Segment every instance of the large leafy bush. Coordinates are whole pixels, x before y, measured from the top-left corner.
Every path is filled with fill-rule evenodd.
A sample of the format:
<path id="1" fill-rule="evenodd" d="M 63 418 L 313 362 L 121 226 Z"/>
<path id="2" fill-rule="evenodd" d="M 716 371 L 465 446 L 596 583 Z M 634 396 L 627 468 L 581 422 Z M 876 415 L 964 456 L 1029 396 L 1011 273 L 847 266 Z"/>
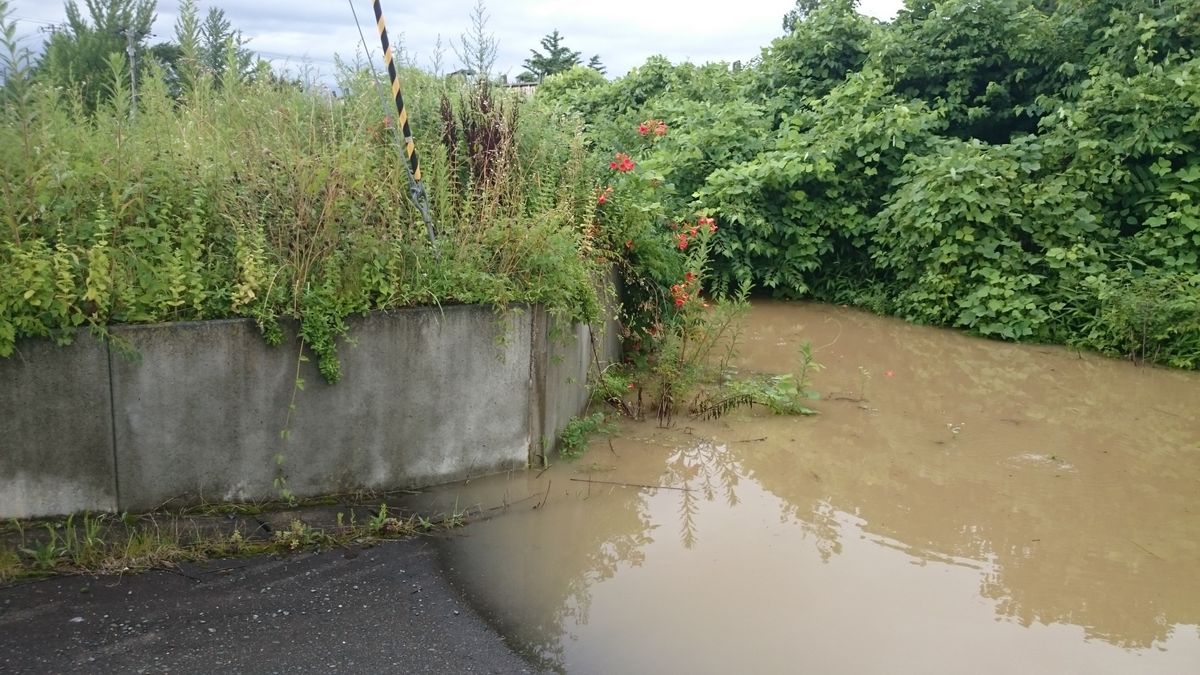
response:
<path id="1" fill-rule="evenodd" d="M 674 134 L 645 157 L 643 166 L 660 182 L 651 199 L 672 213 L 706 212 L 722 225 L 712 240 L 712 287 L 725 291 L 751 282 L 760 292 L 843 302 L 1000 338 L 1054 341 L 1195 368 L 1200 337 L 1200 65 L 1200 5 L 1184 0 L 909 0 L 895 21 L 883 25 L 855 14 L 853 1 L 805 2 L 785 21 L 787 31 L 746 68 L 672 66 L 659 57 L 613 83 L 596 86 L 587 104 L 567 102 L 585 118 L 589 140 L 596 148 L 633 148 L 632 123 L 650 116 L 668 121 Z"/>

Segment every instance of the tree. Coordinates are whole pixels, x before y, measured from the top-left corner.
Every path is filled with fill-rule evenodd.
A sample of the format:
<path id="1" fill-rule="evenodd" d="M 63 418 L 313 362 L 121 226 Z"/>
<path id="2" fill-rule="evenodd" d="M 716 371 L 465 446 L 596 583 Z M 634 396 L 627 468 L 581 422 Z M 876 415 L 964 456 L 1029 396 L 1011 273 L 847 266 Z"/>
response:
<path id="1" fill-rule="evenodd" d="M 1137 72 L 1139 59 L 1147 59 L 1156 63 L 1182 52 L 1200 54 L 1200 6 L 1192 0 L 1058 0 L 1052 12 L 1042 9 L 1043 13 L 1052 14 L 1058 30 L 1054 40 L 1063 45 L 1062 50 L 1075 63 L 1073 70 L 1081 81 L 1093 67 L 1101 66 L 1129 76 Z"/>
<path id="2" fill-rule="evenodd" d="M 1039 10 L 1031 0 L 941 0 L 936 3 L 910 2 L 908 11 L 900 14 L 872 47 L 870 63 L 887 73 L 895 91 L 905 96 L 932 102 L 945 114 L 952 135 L 995 143 L 1006 142 L 1016 136 L 1037 132 L 1040 115 L 1047 111 L 1048 95 L 1054 94 L 1060 67 L 1084 45 L 1071 46 L 1052 17 Z"/>
<path id="3" fill-rule="evenodd" d="M 483 80 L 488 78 L 494 66 L 498 49 L 498 42 L 493 33 L 488 32 L 487 27 L 490 19 L 483 0 L 477 0 L 471 14 L 471 26 L 468 32 L 460 36 L 459 45 L 451 45 L 464 70 L 471 71 Z"/>
<path id="4" fill-rule="evenodd" d="M 796 0 L 794 7 L 783 17 L 782 26 L 785 32 L 790 33 L 794 31 L 797 25 L 803 21 L 817 10 L 821 4 L 821 0 Z M 856 0 L 854 4 L 858 4 Z"/>
<path id="5" fill-rule="evenodd" d="M 163 42 L 151 46 L 148 50 L 148 61 L 154 61 L 161 69 L 161 75 L 171 97 L 178 100 L 184 91 L 184 76 L 181 70 L 183 62 L 183 53 L 179 46 L 172 42 Z"/>
<path id="6" fill-rule="evenodd" d="M 754 94 L 771 103 L 777 112 L 792 112 L 806 100 L 823 96 L 844 80 L 848 74 L 860 70 L 868 55 L 868 42 L 874 30 L 874 21 L 854 11 L 858 0 L 799 0 L 795 11 L 803 9 L 803 18 L 790 27 L 789 33 L 774 40 L 763 52 L 759 67 L 755 68 L 752 78 Z"/>
<path id="7" fill-rule="evenodd" d="M 195 0 L 183 0 L 180 4 L 179 15 L 174 26 L 176 43 L 185 57 L 198 62 L 200 53 L 201 28 L 199 22 L 197 5 Z"/>
<path id="8" fill-rule="evenodd" d="M 255 60 L 253 53 L 244 46 L 250 41 L 245 38 L 240 30 L 233 29 L 223 10 L 216 7 L 210 7 L 203 25 L 200 29 L 201 42 L 199 46 L 199 56 L 204 67 L 219 82 L 231 73 L 238 78 L 244 78 L 254 70 Z"/>
<path id="9" fill-rule="evenodd" d="M 604 75 L 592 68 L 581 66 L 576 66 L 567 71 L 549 77 L 538 87 L 536 95 L 537 99 L 559 107 L 564 110 L 580 113 L 586 121 L 613 117 L 609 107 L 612 103 L 611 88 Z"/>
<path id="10" fill-rule="evenodd" d="M 536 50 L 531 50 L 531 57 L 525 60 L 523 65 L 527 72 L 521 74 L 518 79 L 526 82 L 530 79 L 540 82 L 547 76 L 563 72 L 581 63 L 581 52 L 573 51 L 562 44 L 563 38 L 556 28 L 552 33 L 544 37 L 540 42 L 542 47 L 547 53 L 543 54 Z M 599 59 L 593 59 L 597 64 Z"/>
<path id="11" fill-rule="evenodd" d="M 123 53 L 132 48 L 135 54 L 143 53 L 155 16 L 155 0 L 84 0 L 89 17 L 85 18 L 75 0 L 68 0 L 66 7 L 67 21 L 63 29 L 51 35 L 38 74 L 58 86 L 79 90 L 86 108 L 91 111 L 101 101 L 107 98 L 107 90 L 111 86 L 109 60 L 114 53 Z M 136 73 L 140 78 L 146 60 L 142 59 L 136 65 Z"/>
<path id="12" fill-rule="evenodd" d="M 441 77 L 443 74 L 444 66 L 445 44 L 440 33 L 437 36 L 430 59 L 430 71 L 436 76 Z"/>
<path id="13" fill-rule="evenodd" d="M 7 0 L 0 0 L 0 102 L 20 101 L 29 93 L 28 77 L 32 67 L 32 54 L 21 42 L 17 35 L 16 23 L 10 18 L 11 11 Z"/>
<path id="14" fill-rule="evenodd" d="M 606 74 L 606 67 L 602 63 L 598 55 L 593 55 L 588 62 L 587 66 L 603 75 Z"/>

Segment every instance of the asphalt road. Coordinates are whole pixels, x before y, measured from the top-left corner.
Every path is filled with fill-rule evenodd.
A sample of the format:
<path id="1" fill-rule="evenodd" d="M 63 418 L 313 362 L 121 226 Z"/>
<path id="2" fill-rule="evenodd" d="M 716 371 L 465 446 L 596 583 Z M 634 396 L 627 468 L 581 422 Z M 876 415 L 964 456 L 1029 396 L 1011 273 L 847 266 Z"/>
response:
<path id="1" fill-rule="evenodd" d="M 370 549 L 230 560 L 183 566 L 178 572 L 158 571 L 121 577 L 65 577 L 0 589 L 0 673 L 120 673 L 291 673 L 316 672 L 407 673 L 535 673 L 471 608 L 463 604 L 440 571 L 433 544 L 425 539 L 386 542 Z"/>

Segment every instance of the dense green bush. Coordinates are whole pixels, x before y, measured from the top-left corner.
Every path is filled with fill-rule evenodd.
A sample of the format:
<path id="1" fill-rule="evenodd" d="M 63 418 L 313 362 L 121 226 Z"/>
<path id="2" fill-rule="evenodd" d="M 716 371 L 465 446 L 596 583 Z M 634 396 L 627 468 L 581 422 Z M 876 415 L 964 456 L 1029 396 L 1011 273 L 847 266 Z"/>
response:
<path id="1" fill-rule="evenodd" d="M 747 281 L 787 298 L 808 295 L 819 282 L 837 287 L 836 277 L 861 274 L 863 266 L 869 264 L 869 236 L 873 216 L 878 212 L 891 177 L 906 157 L 932 138 L 932 131 L 942 126 L 941 118 L 919 101 L 907 101 L 885 92 L 886 83 L 877 71 L 870 70 L 850 76 L 848 81 L 808 107 L 784 118 L 771 147 L 751 160 L 713 171 L 698 198 L 727 225 L 718 233 L 715 256 L 718 273 L 724 272 L 724 283 L 732 288 Z"/>
<path id="2" fill-rule="evenodd" d="M 787 113 L 811 99 L 823 96 L 844 80 L 846 76 L 861 69 L 868 56 L 868 43 L 876 31 L 876 22 L 855 12 L 855 0 L 823 0 L 800 21 L 792 22 L 787 34 L 775 40 L 763 50 L 760 60 L 750 75 L 751 84 L 748 94 L 752 99 L 765 101 L 775 115 Z"/>
<path id="3" fill-rule="evenodd" d="M 1200 336 L 1200 85 L 1200 5 L 1186 0 L 910 0 L 894 21 L 881 24 L 855 14 L 851 1 L 806 2 L 784 22 L 788 30 L 747 67 L 670 65 L 658 57 L 614 83 L 590 83 L 585 95 L 572 98 L 547 90 L 549 102 L 583 115 L 590 144 L 604 153 L 631 147 L 630 128 L 641 118 L 663 119 L 673 132 L 644 156 L 643 167 L 660 182 L 652 200 L 675 218 L 698 212 L 715 215 L 721 227 L 712 240 L 711 287 L 724 291 L 751 282 L 760 292 L 841 302 L 1001 338 L 1053 341 L 1190 368 L 1200 367 L 1196 346 Z"/>

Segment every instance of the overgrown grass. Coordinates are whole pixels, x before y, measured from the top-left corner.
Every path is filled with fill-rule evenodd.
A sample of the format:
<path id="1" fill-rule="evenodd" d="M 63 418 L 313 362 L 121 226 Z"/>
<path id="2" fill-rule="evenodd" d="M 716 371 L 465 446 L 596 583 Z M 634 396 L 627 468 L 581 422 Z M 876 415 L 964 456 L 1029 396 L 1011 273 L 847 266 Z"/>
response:
<path id="1" fill-rule="evenodd" d="M 4 102 L 0 107 L 0 295 L 0 357 L 9 356 L 21 337 L 48 337 L 65 343 L 80 326 L 101 330 L 108 324 L 242 317 L 257 318 L 268 340 L 280 340 L 279 317 L 297 317 L 305 343 L 319 355 L 321 372 L 332 382 L 339 377 L 334 345 L 350 314 L 410 305 L 457 303 L 539 303 L 567 319 L 591 319 L 598 307 L 591 281 L 597 262 L 586 254 L 585 232 L 595 205 L 580 134 L 574 126 L 496 91 L 449 84 L 419 72 L 405 72 L 404 79 L 438 233 L 436 251 L 428 242 L 424 224 L 407 196 L 407 177 L 374 80 L 365 72 L 343 71 L 338 96 L 268 81 L 216 83 L 202 79 L 174 99 L 159 72 L 144 79 L 134 102 L 122 58 L 112 58 L 110 72 L 93 74 L 109 83 L 113 98 L 88 115 L 78 92 L 51 88 L 32 79 L 19 47 L 9 44 Z"/>

